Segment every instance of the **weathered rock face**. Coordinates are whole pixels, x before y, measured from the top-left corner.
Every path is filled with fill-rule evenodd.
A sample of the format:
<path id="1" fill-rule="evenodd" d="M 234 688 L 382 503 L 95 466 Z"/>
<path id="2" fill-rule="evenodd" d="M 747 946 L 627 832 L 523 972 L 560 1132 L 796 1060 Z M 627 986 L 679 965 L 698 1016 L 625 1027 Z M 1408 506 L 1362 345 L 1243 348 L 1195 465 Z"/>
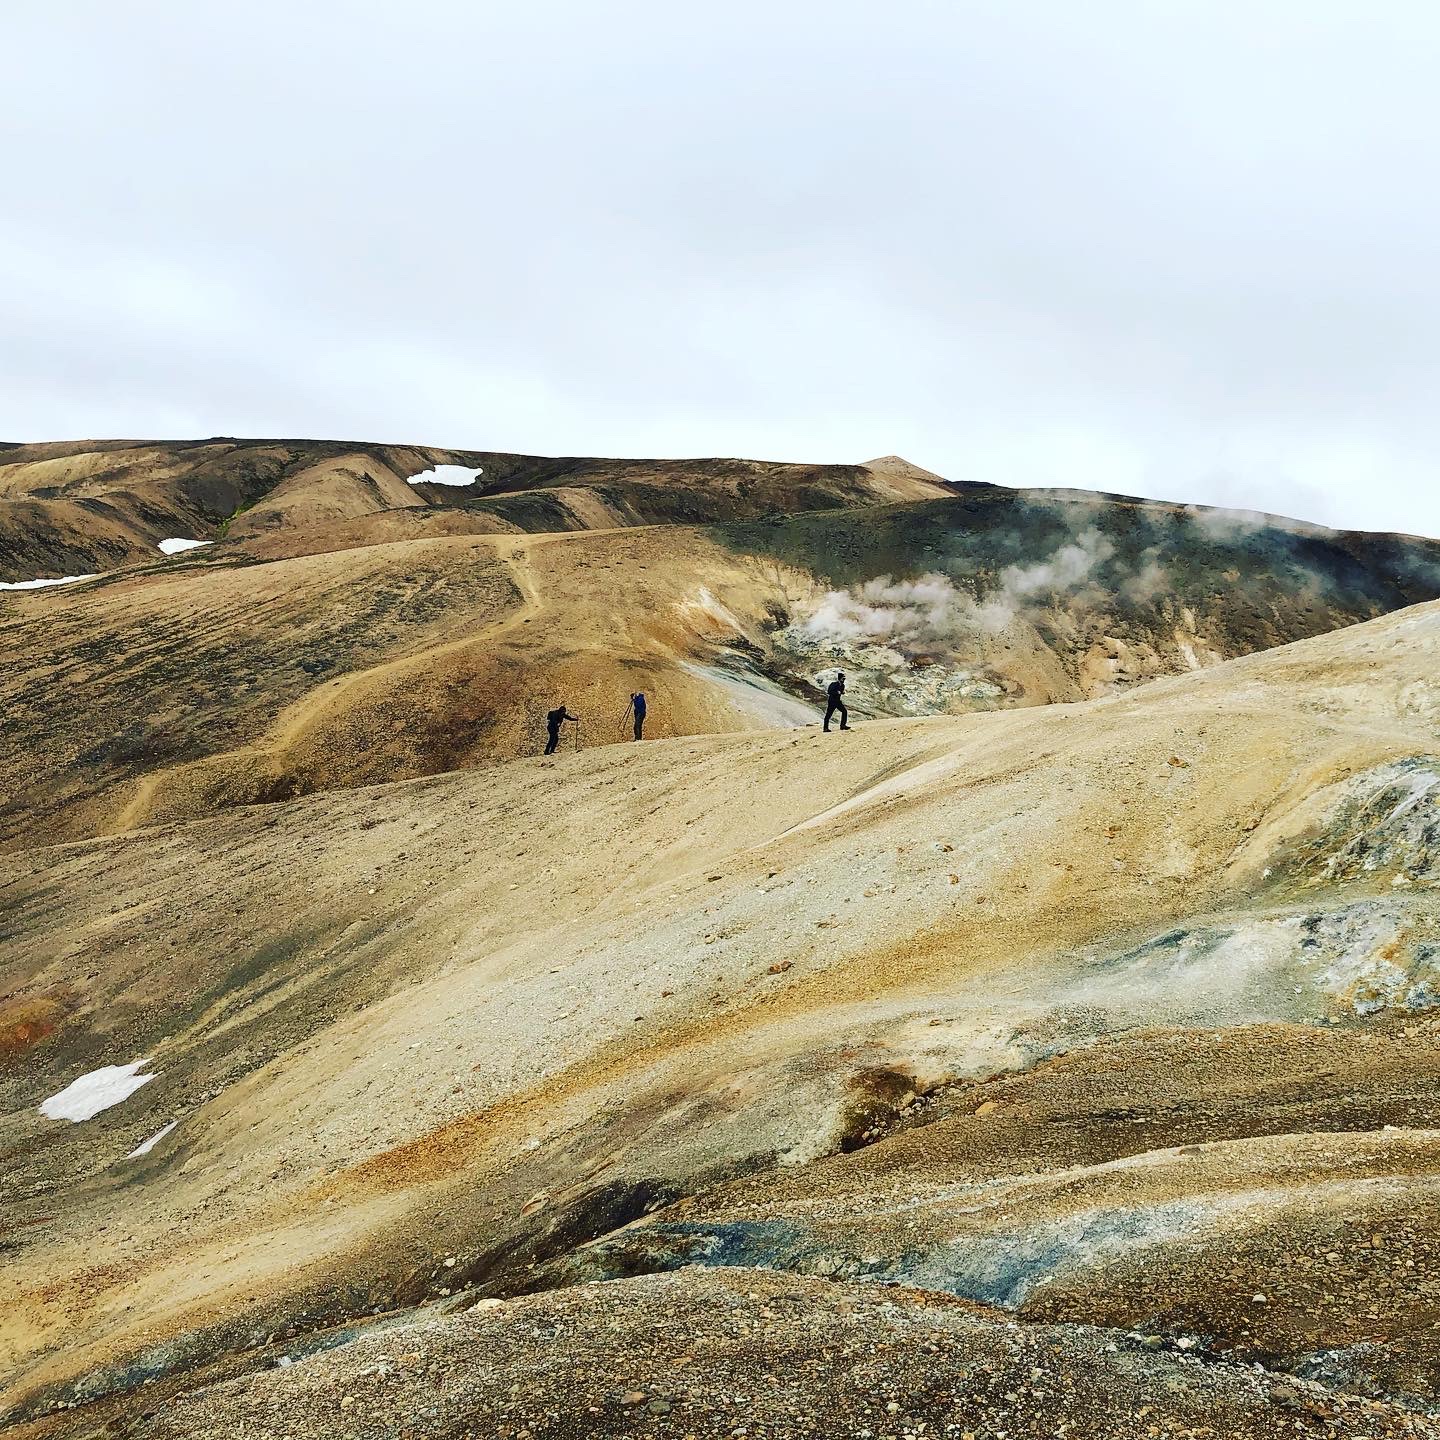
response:
<path id="1" fill-rule="evenodd" d="M 1432 1018 L 1402 1031 L 1273 1026 L 1206 1031 L 1170 1029 L 1115 1038 L 1009 1077 L 913 1093 L 882 1137 L 857 1152 L 737 1181 L 553 1261 L 548 1281 L 559 1284 L 686 1267 L 752 1267 L 945 1291 L 1024 1317 L 1093 1322 L 1168 1336 L 1201 1353 L 1226 1353 L 1310 1374 L 1339 1364 L 1339 1353 L 1369 1340 L 1369 1366 L 1350 1356 L 1354 1383 L 1440 1405 L 1434 1380 L 1437 1345 L 1428 1319 L 1440 1297 L 1440 1238 L 1431 1201 L 1436 1184 L 1434 1121 L 1440 1117 L 1440 1021 Z"/>
<path id="2" fill-rule="evenodd" d="M 1000 1316 L 934 1293 L 740 1271 L 657 1276 L 535 1296 L 447 1319 L 433 1314 L 328 1353 L 182 1399 L 139 1433 L 157 1440 L 218 1440 L 250 1432 L 317 1436 L 336 1426 L 364 1439 L 411 1432 L 451 1440 L 478 1433 L 724 1437 L 750 1435 L 843 1437 L 910 1434 L 1035 1437 L 1080 1433 L 1095 1440 L 1216 1432 L 1240 1440 L 1266 1440 L 1300 1423 L 1338 1436 L 1400 1438 L 1432 1433 L 1423 1418 L 1302 1380 L 1272 1377 L 1147 1340 L 1064 1325 L 1011 1326 Z"/>

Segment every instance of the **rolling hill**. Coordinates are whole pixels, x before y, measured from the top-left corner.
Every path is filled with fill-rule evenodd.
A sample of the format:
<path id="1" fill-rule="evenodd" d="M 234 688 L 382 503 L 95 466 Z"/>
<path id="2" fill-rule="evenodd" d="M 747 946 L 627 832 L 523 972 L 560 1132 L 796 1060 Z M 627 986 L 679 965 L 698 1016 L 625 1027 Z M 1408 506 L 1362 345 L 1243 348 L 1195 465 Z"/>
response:
<path id="1" fill-rule="evenodd" d="M 73 483 L 163 514 L 150 531 L 204 529 L 178 508 L 221 493 L 227 476 L 290 468 L 206 546 L 166 558 L 155 552 L 81 583 L 0 594 L 0 643 L 14 660 L 0 679 L 7 724 L 0 740 L 0 846 L 75 839 L 335 788 L 451 771 L 531 753 L 543 743 L 543 713 L 562 700 L 582 717 L 579 745 L 613 742 L 629 692 L 647 690 L 656 737 L 808 723 L 836 667 L 848 669 L 850 703 L 860 716 L 960 713 L 1093 698 L 1355 623 L 1440 594 L 1440 543 L 1411 537 L 1334 532 L 1297 522 L 1075 492 L 1020 493 L 987 486 L 947 486 L 894 457 L 865 466 L 778 466 L 756 462 L 542 461 L 467 451 L 489 490 L 405 483 L 400 472 L 462 453 L 290 442 L 202 442 L 194 446 L 28 447 L 0 471 L 0 486 Z M 672 512 L 711 519 L 651 522 L 644 495 L 662 495 Z M 477 506 L 523 502 L 537 509 L 504 522 Z M 359 455 L 388 488 L 368 488 L 344 456 Z M 524 529 L 559 522 L 558 505 L 599 527 Z M 66 563 L 102 565 L 93 547 Z"/>
<path id="2" fill-rule="evenodd" d="M 588 1435 L 1439 1436 L 1440 828 L 1440 575 L 1434 543 L 1114 497 L 950 487 L 887 461 L 919 494 L 883 494 L 873 476 L 771 476 L 753 492 L 676 461 L 667 492 L 708 516 L 655 519 L 633 489 L 623 524 L 463 532 L 395 538 L 395 509 L 301 522 L 304 489 L 264 492 L 207 549 L 117 566 L 99 580 L 0 595 L 7 654 L 0 942 L 0 1421 L 24 1438 Z M 615 462 L 503 462 L 489 456 L 487 493 L 422 501 L 447 524 L 497 522 L 490 503 L 589 505 L 554 494 L 614 486 Z M 820 735 L 813 681 L 842 662 L 855 674 L 856 728 Z M 541 759 L 536 722 L 553 697 L 583 716 L 578 745 Z M 637 685 L 655 695 L 653 742 L 619 744 L 618 712 Z"/>

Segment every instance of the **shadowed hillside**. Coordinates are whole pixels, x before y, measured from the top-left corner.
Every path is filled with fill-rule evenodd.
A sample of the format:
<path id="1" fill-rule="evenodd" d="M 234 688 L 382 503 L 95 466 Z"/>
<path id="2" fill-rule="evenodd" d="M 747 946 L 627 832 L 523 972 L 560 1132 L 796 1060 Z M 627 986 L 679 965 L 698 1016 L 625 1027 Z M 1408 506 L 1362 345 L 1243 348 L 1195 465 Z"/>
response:
<path id="1" fill-rule="evenodd" d="M 1278 517 L 1077 492 L 1021 492 L 977 486 L 940 501 L 884 507 L 857 519 L 831 512 L 725 526 L 712 533 L 740 554 L 772 560 L 791 590 L 771 627 L 774 666 L 812 684 L 839 665 L 849 672 L 852 701 L 871 714 L 907 714 L 1086 698 L 1342 627 L 1440 594 L 1440 543 L 1415 537 L 1335 531 Z"/>

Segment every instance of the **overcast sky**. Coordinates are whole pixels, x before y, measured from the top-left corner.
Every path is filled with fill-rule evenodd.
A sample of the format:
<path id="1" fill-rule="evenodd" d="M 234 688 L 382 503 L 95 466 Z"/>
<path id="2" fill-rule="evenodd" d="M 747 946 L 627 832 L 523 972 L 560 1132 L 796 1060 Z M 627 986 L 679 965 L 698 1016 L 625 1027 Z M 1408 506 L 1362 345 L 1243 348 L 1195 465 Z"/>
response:
<path id="1" fill-rule="evenodd" d="M 735 455 L 853 461 L 896 452 L 949 478 L 1104 488 L 1440 535 L 1440 162 L 1440 8 L 1422 0 L 982 3 L 488 3 L 484 0 L 8 0 L 0 17 L 0 439 L 254 435 L 355 438 L 562 454 Z"/>

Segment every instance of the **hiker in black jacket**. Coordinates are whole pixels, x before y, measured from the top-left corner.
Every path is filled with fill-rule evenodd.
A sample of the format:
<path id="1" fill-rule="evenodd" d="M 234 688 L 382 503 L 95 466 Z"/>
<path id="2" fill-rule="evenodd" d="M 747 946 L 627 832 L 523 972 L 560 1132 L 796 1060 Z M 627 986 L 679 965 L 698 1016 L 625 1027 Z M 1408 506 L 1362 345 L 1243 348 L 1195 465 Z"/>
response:
<path id="1" fill-rule="evenodd" d="M 579 718 L 568 713 L 566 707 L 563 703 L 561 706 L 547 713 L 548 742 L 545 749 L 544 754 L 548 756 L 555 752 L 559 743 L 560 727 L 563 722 L 568 721 L 578 723 Z"/>
<path id="2" fill-rule="evenodd" d="M 842 698 L 845 690 L 845 675 L 844 670 L 837 672 L 837 677 L 827 686 L 827 706 L 822 730 L 829 733 L 831 717 L 838 711 L 840 716 L 840 730 L 848 730 L 848 712 Z"/>

